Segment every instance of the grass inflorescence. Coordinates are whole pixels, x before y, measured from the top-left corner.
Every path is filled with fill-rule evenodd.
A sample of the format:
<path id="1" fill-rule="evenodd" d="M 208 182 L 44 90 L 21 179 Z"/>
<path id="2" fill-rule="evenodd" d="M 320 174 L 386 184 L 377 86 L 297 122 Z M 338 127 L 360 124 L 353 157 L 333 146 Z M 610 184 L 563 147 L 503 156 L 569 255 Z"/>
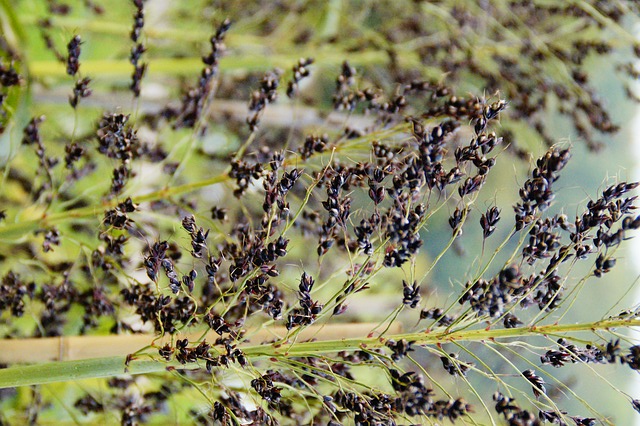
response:
<path id="1" fill-rule="evenodd" d="M 161 13 L 151 1 L 122 2 L 127 13 L 91 1 L 2 3 L 1 133 L 7 145 L 0 196 L 0 330 L 6 367 L 0 370 L 2 423 L 25 424 L 53 419 L 77 423 L 322 424 L 434 424 L 445 421 L 469 424 L 614 424 L 617 413 L 567 384 L 568 377 L 589 374 L 609 386 L 606 392 L 640 413 L 640 402 L 599 370 L 607 365 L 633 372 L 640 370 L 640 345 L 631 332 L 640 322 L 636 306 L 582 312 L 584 286 L 603 285 L 624 297 L 630 282 L 611 277 L 625 260 L 624 245 L 640 227 L 634 192 L 639 183 L 620 180 L 603 186 L 588 203 L 564 206 L 562 193 L 576 145 L 556 143 L 558 123 L 566 124 L 586 150 L 612 150 L 605 142 L 619 129 L 590 79 L 589 66 L 603 58 L 619 60 L 620 84 L 638 75 L 629 58 L 640 50 L 625 28 L 638 20 L 636 3 L 585 1 L 553 6 L 545 1 L 401 2 L 363 6 L 350 2 L 254 4 L 244 1 L 221 11 L 205 1 L 187 8 L 179 1 Z M 175 29 L 162 24 L 161 17 L 175 18 Z M 505 185 L 515 172 L 520 185 Z M 26 35 L 23 27 L 40 24 Z"/>

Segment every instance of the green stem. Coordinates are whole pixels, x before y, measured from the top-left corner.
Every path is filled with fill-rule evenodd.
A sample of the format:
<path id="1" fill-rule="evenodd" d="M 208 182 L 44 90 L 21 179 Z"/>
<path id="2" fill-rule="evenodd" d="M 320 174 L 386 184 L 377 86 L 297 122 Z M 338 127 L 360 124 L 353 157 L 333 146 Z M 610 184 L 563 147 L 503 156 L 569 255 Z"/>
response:
<path id="1" fill-rule="evenodd" d="M 37 229 L 46 228 L 54 224 L 70 220 L 86 218 L 102 215 L 105 209 L 113 208 L 119 203 L 118 198 L 99 204 L 50 214 L 46 214 L 36 218 L 8 223 L 4 226 L 0 226 L 0 241 L 9 243 Z M 213 177 L 199 181 L 172 187 L 168 187 L 140 196 L 132 196 L 134 202 L 138 204 L 163 199 L 191 192 L 204 187 L 227 181 L 229 178 L 229 167 L 225 171 Z M 372 132 L 360 138 L 349 140 L 349 142 L 335 148 L 336 151 L 350 150 L 355 143 L 369 144 L 373 139 L 387 137 L 406 130 L 406 124 L 402 123 L 392 128 Z M 285 159 L 285 166 L 296 163 L 297 157 L 295 153 Z"/>
<path id="2" fill-rule="evenodd" d="M 240 71 L 261 71 L 268 70 L 278 67 L 287 69 L 296 63 L 305 52 L 293 51 L 287 54 L 269 53 L 223 57 L 220 62 L 220 67 L 227 72 Z M 325 67 L 338 67 L 347 56 L 351 64 L 357 66 L 386 64 L 389 60 L 389 55 L 383 51 L 346 52 L 336 49 L 325 49 L 314 54 L 315 65 Z M 204 67 L 201 58 L 149 58 L 149 75 L 191 75 L 199 73 Z M 131 65 L 128 59 L 109 59 L 105 60 L 91 59 L 82 59 L 82 70 L 86 75 L 105 77 L 129 77 L 131 73 Z M 60 78 L 66 76 L 65 64 L 55 60 L 34 60 L 27 64 L 31 76 L 35 78 L 54 77 Z M 399 57 L 402 67 L 418 66 L 420 62 L 419 56 L 412 52 L 404 52 Z"/>
<path id="3" fill-rule="evenodd" d="M 164 371 L 171 368 L 192 369 L 202 368 L 199 364 L 182 365 L 175 362 L 166 362 L 158 360 L 134 360 L 125 368 L 125 357 L 98 358 L 74 361 L 46 363 L 26 366 L 16 366 L 0 370 L 0 388 L 14 387 L 95 378 L 101 378 L 127 374 L 144 374 Z M 595 322 L 576 324 L 555 324 L 507 329 L 483 329 L 425 333 L 423 332 L 392 335 L 387 338 L 398 341 L 404 339 L 418 345 L 435 345 L 453 342 L 487 341 L 509 338 L 520 338 L 528 336 L 567 333 L 572 332 L 606 330 L 617 327 L 640 327 L 640 318 L 629 319 L 611 318 Z M 253 360 L 266 357 L 318 356 L 322 354 L 384 347 L 387 340 L 376 337 L 303 342 L 292 345 L 255 345 L 242 348 L 247 358 Z"/>
<path id="4" fill-rule="evenodd" d="M 45 228 L 53 224 L 65 221 L 71 219 L 76 219 L 99 215 L 103 213 L 105 209 L 112 208 L 116 206 L 120 200 L 114 199 L 99 205 L 90 206 L 46 215 L 39 218 L 12 223 L 0 228 L 0 241 L 4 238 L 18 237 L 36 229 Z M 166 188 L 134 198 L 134 203 L 140 203 L 169 198 L 173 196 L 193 191 L 208 186 L 223 182 L 228 179 L 228 175 L 224 173 L 208 179 L 178 186 Z"/>

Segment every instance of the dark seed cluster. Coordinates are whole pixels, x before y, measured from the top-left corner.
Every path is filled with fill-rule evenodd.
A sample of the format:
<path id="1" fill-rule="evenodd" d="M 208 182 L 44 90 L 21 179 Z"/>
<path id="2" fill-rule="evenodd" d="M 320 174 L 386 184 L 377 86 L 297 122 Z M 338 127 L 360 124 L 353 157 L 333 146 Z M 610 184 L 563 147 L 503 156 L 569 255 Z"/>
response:
<path id="1" fill-rule="evenodd" d="M 260 83 L 259 88 L 251 93 L 249 105 L 249 110 L 250 114 L 247 118 L 247 124 L 252 132 L 256 130 L 260 122 L 260 118 L 267 105 L 273 103 L 277 100 L 278 94 L 277 90 L 280 83 L 280 70 L 275 70 L 265 74 Z"/>
<path id="2" fill-rule="evenodd" d="M 89 83 L 91 82 L 91 78 L 85 77 L 76 82 L 73 91 L 73 95 L 69 97 L 69 102 L 72 108 L 76 109 L 81 98 L 85 98 L 90 96 L 92 92 L 89 88 Z"/>
<path id="3" fill-rule="evenodd" d="M 433 398 L 435 392 L 425 386 L 422 376 L 410 372 L 401 375 L 397 370 L 390 370 L 393 389 L 397 393 L 393 395 L 382 394 L 360 395 L 341 390 L 324 402 L 330 411 L 342 418 L 345 413 L 337 409 L 338 406 L 353 414 L 354 421 L 358 424 L 383 424 L 389 421 L 392 415 L 404 413 L 409 416 L 421 415 L 440 420 L 447 419 L 453 422 L 462 417 L 469 414 L 472 410 L 470 405 L 460 398 L 453 400 L 437 400 Z"/>
<path id="4" fill-rule="evenodd" d="M 132 81 L 130 88 L 136 98 L 140 96 L 140 89 L 141 81 L 147 69 L 147 64 L 140 62 L 142 54 L 146 51 L 146 48 L 140 40 L 141 35 L 144 25 L 144 0 L 133 0 L 133 3 L 136 9 L 134 16 L 134 23 L 130 35 L 130 37 L 134 44 L 131 50 L 129 59 L 134 68 L 132 76 Z"/>
<path id="5" fill-rule="evenodd" d="M 231 26 L 231 21 L 226 18 L 218 27 L 215 33 L 210 40 L 211 51 L 201 59 L 205 66 L 201 72 L 197 84 L 193 87 L 188 88 L 182 97 L 181 107 L 177 109 L 170 107 L 165 108 L 162 113 L 163 117 L 173 120 L 173 128 L 175 129 L 196 127 L 200 120 L 211 93 L 214 77 L 218 74 L 219 61 L 226 49 L 224 42 L 225 35 Z"/>
<path id="6" fill-rule="evenodd" d="M 118 161 L 120 164 L 113 169 L 112 181 L 110 195 L 117 195 L 121 193 L 129 179 L 133 176 L 133 172 L 131 168 L 131 161 L 139 155 L 140 145 L 135 131 L 127 124 L 129 116 L 121 114 L 105 114 L 98 124 L 98 129 L 96 133 L 98 141 L 98 151 L 107 157 Z"/>
<path id="7" fill-rule="evenodd" d="M 483 238 L 485 239 L 492 235 L 496 228 L 497 223 L 500 219 L 500 210 L 495 206 L 488 209 L 486 213 L 482 214 L 480 221 L 481 226 L 483 231 Z M 455 228 L 454 226 L 451 227 Z"/>
<path id="8" fill-rule="evenodd" d="M 38 158 L 39 166 L 38 173 L 45 173 L 44 180 L 39 188 L 35 192 L 33 197 L 37 199 L 44 191 L 51 190 L 53 185 L 53 179 L 52 175 L 53 169 L 59 163 L 59 159 L 52 156 L 47 156 L 45 148 L 40 133 L 40 125 L 45 119 L 44 115 L 39 117 L 32 118 L 24 129 L 23 134 L 22 144 L 27 145 L 33 145 Z"/>
<path id="9" fill-rule="evenodd" d="M 541 363 L 553 365 L 555 367 L 560 367 L 569 362 L 572 363 L 580 362 L 589 363 L 597 363 L 616 362 L 620 350 L 619 345 L 619 341 L 607 343 L 605 350 L 589 345 L 584 348 L 579 348 L 572 344 L 570 344 L 564 339 L 558 339 L 559 350 L 548 350 L 541 358 Z"/>
<path id="10" fill-rule="evenodd" d="M 291 329 L 299 326 L 312 324 L 315 320 L 317 316 L 322 311 L 323 305 L 317 301 L 313 301 L 310 294 L 314 284 L 314 279 L 305 273 L 302 274 L 299 286 L 299 302 L 300 308 L 294 308 L 288 317 L 286 325 L 287 329 Z"/>
<path id="11" fill-rule="evenodd" d="M 79 59 L 81 51 L 81 45 L 82 43 L 80 35 L 75 35 L 70 41 L 67 46 L 68 55 L 67 58 L 67 75 L 74 76 L 78 73 L 80 64 Z"/>
<path id="12" fill-rule="evenodd" d="M 546 210 L 554 198 L 552 190 L 552 184 L 559 178 L 558 174 L 565 166 L 570 158 L 570 154 L 568 150 L 552 149 L 537 161 L 537 166 L 532 173 L 532 178 L 528 179 L 520 190 L 521 201 L 514 208 L 516 215 L 516 229 L 519 230 L 534 220 L 537 213 Z"/>
<path id="13" fill-rule="evenodd" d="M 442 362 L 443 367 L 450 375 L 454 375 L 466 376 L 468 370 L 474 366 L 472 363 L 466 363 L 458 360 L 458 354 L 453 353 L 446 356 L 441 356 L 440 359 Z"/>
<path id="14" fill-rule="evenodd" d="M 301 58 L 298 62 L 292 69 L 292 78 L 288 81 L 287 85 L 287 89 L 286 93 L 289 98 L 292 98 L 296 96 L 298 92 L 298 83 L 302 80 L 310 75 L 308 67 L 314 62 L 314 58 Z"/>

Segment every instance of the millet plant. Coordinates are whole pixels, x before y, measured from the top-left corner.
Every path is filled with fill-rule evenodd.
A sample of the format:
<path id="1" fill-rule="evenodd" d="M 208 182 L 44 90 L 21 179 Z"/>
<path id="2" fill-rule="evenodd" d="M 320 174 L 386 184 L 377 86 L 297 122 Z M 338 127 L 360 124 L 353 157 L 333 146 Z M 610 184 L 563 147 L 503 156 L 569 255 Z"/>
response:
<path id="1" fill-rule="evenodd" d="M 576 151 L 588 158 L 608 158 L 621 149 L 611 142 L 619 127 L 619 101 L 608 106 L 605 90 L 592 82 L 592 69 L 607 70 L 609 83 L 633 101 L 640 48 L 631 31 L 639 23 L 640 5 L 632 1 L 468 0 L 358 2 L 343 0 L 315 1 L 1 0 L 0 5 L 0 148 L 0 364 L 0 424 L 406 425 L 421 424 L 597 425 L 630 422 L 640 405 L 624 377 L 640 370 L 640 344 L 633 330 L 640 325 L 640 312 L 631 297 L 637 289 L 624 247 L 640 226 L 633 181 L 599 176 L 585 164 L 570 167 Z M 590 178 L 602 183 L 596 188 L 580 187 L 584 202 L 565 199 Z"/>

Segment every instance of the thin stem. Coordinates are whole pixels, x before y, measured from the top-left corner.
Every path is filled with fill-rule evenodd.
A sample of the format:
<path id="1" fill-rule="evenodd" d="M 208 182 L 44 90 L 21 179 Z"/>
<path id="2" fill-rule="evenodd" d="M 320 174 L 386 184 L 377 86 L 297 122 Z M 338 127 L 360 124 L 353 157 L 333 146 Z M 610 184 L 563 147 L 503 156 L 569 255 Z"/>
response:
<path id="1" fill-rule="evenodd" d="M 175 361 L 169 362 L 157 360 L 140 359 L 131 361 L 129 365 L 125 367 L 125 357 L 98 358 L 76 361 L 45 363 L 27 366 L 17 366 L 0 370 L 0 388 L 5 388 L 84 379 L 109 377 L 124 374 L 144 374 L 164 371 L 171 368 L 192 369 L 202 368 L 198 363 L 183 365 Z M 413 341 L 415 345 L 434 345 L 457 341 L 481 341 L 549 334 L 604 330 L 619 327 L 640 327 L 640 318 L 628 319 L 612 318 L 595 322 L 576 324 L 555 324 L 507 329 L 485 329 L 456 331 L 448 333 L 410 333 L 390 335 L 388 339 Z M 293 346 L 271 345 L 258 345 L 243 347 L 242 350 L 249 359 L 303 356 L 316 356 L 320 354 L 380 348 L 384 347 L 387 340 L 375 337 L 300 342 Z"/>
<path id="2" fill-rule="evenodd" d="M 254 55 L 232 56 L 223 57 L 220 61 L 220 67 L 227 72 L 242 71 L 263 71 L 275 68 L 288 68 L 301 57 L 305 56 L 305 51 L 293 51 L 287 54 L 277 53 L 266 55 Z M 159 76 L 196 74 L 202 70 L 202 59 L 198 57 L 188 58 L 150 58 L 149 76 Z M 82 66 L 84 72 L 90 75 L 102 78 L 110 77 L 114 78 L 129 77 L 131 73 L 131 65 L 128 59 L 83 59 Z M 55 60 L 35 60 L 26 64 L 32 77 L 36 78 L 51 77 L 56 77 L 60 78 L 66 76 L 65 65 Z M 349 61 L 356 66 L 372 66 L 386 64 L 389 60 L 389 55 L 383 51 L 349 52 Z M 333 49 L 321 51 L 314 55 L 317 66 L 331 68 L 339 66 L 344 61 L 345 51 Z M 420 62 L 418 55 L 406 52 L 399 59 L 404 67 L 418 66 Z"/>

